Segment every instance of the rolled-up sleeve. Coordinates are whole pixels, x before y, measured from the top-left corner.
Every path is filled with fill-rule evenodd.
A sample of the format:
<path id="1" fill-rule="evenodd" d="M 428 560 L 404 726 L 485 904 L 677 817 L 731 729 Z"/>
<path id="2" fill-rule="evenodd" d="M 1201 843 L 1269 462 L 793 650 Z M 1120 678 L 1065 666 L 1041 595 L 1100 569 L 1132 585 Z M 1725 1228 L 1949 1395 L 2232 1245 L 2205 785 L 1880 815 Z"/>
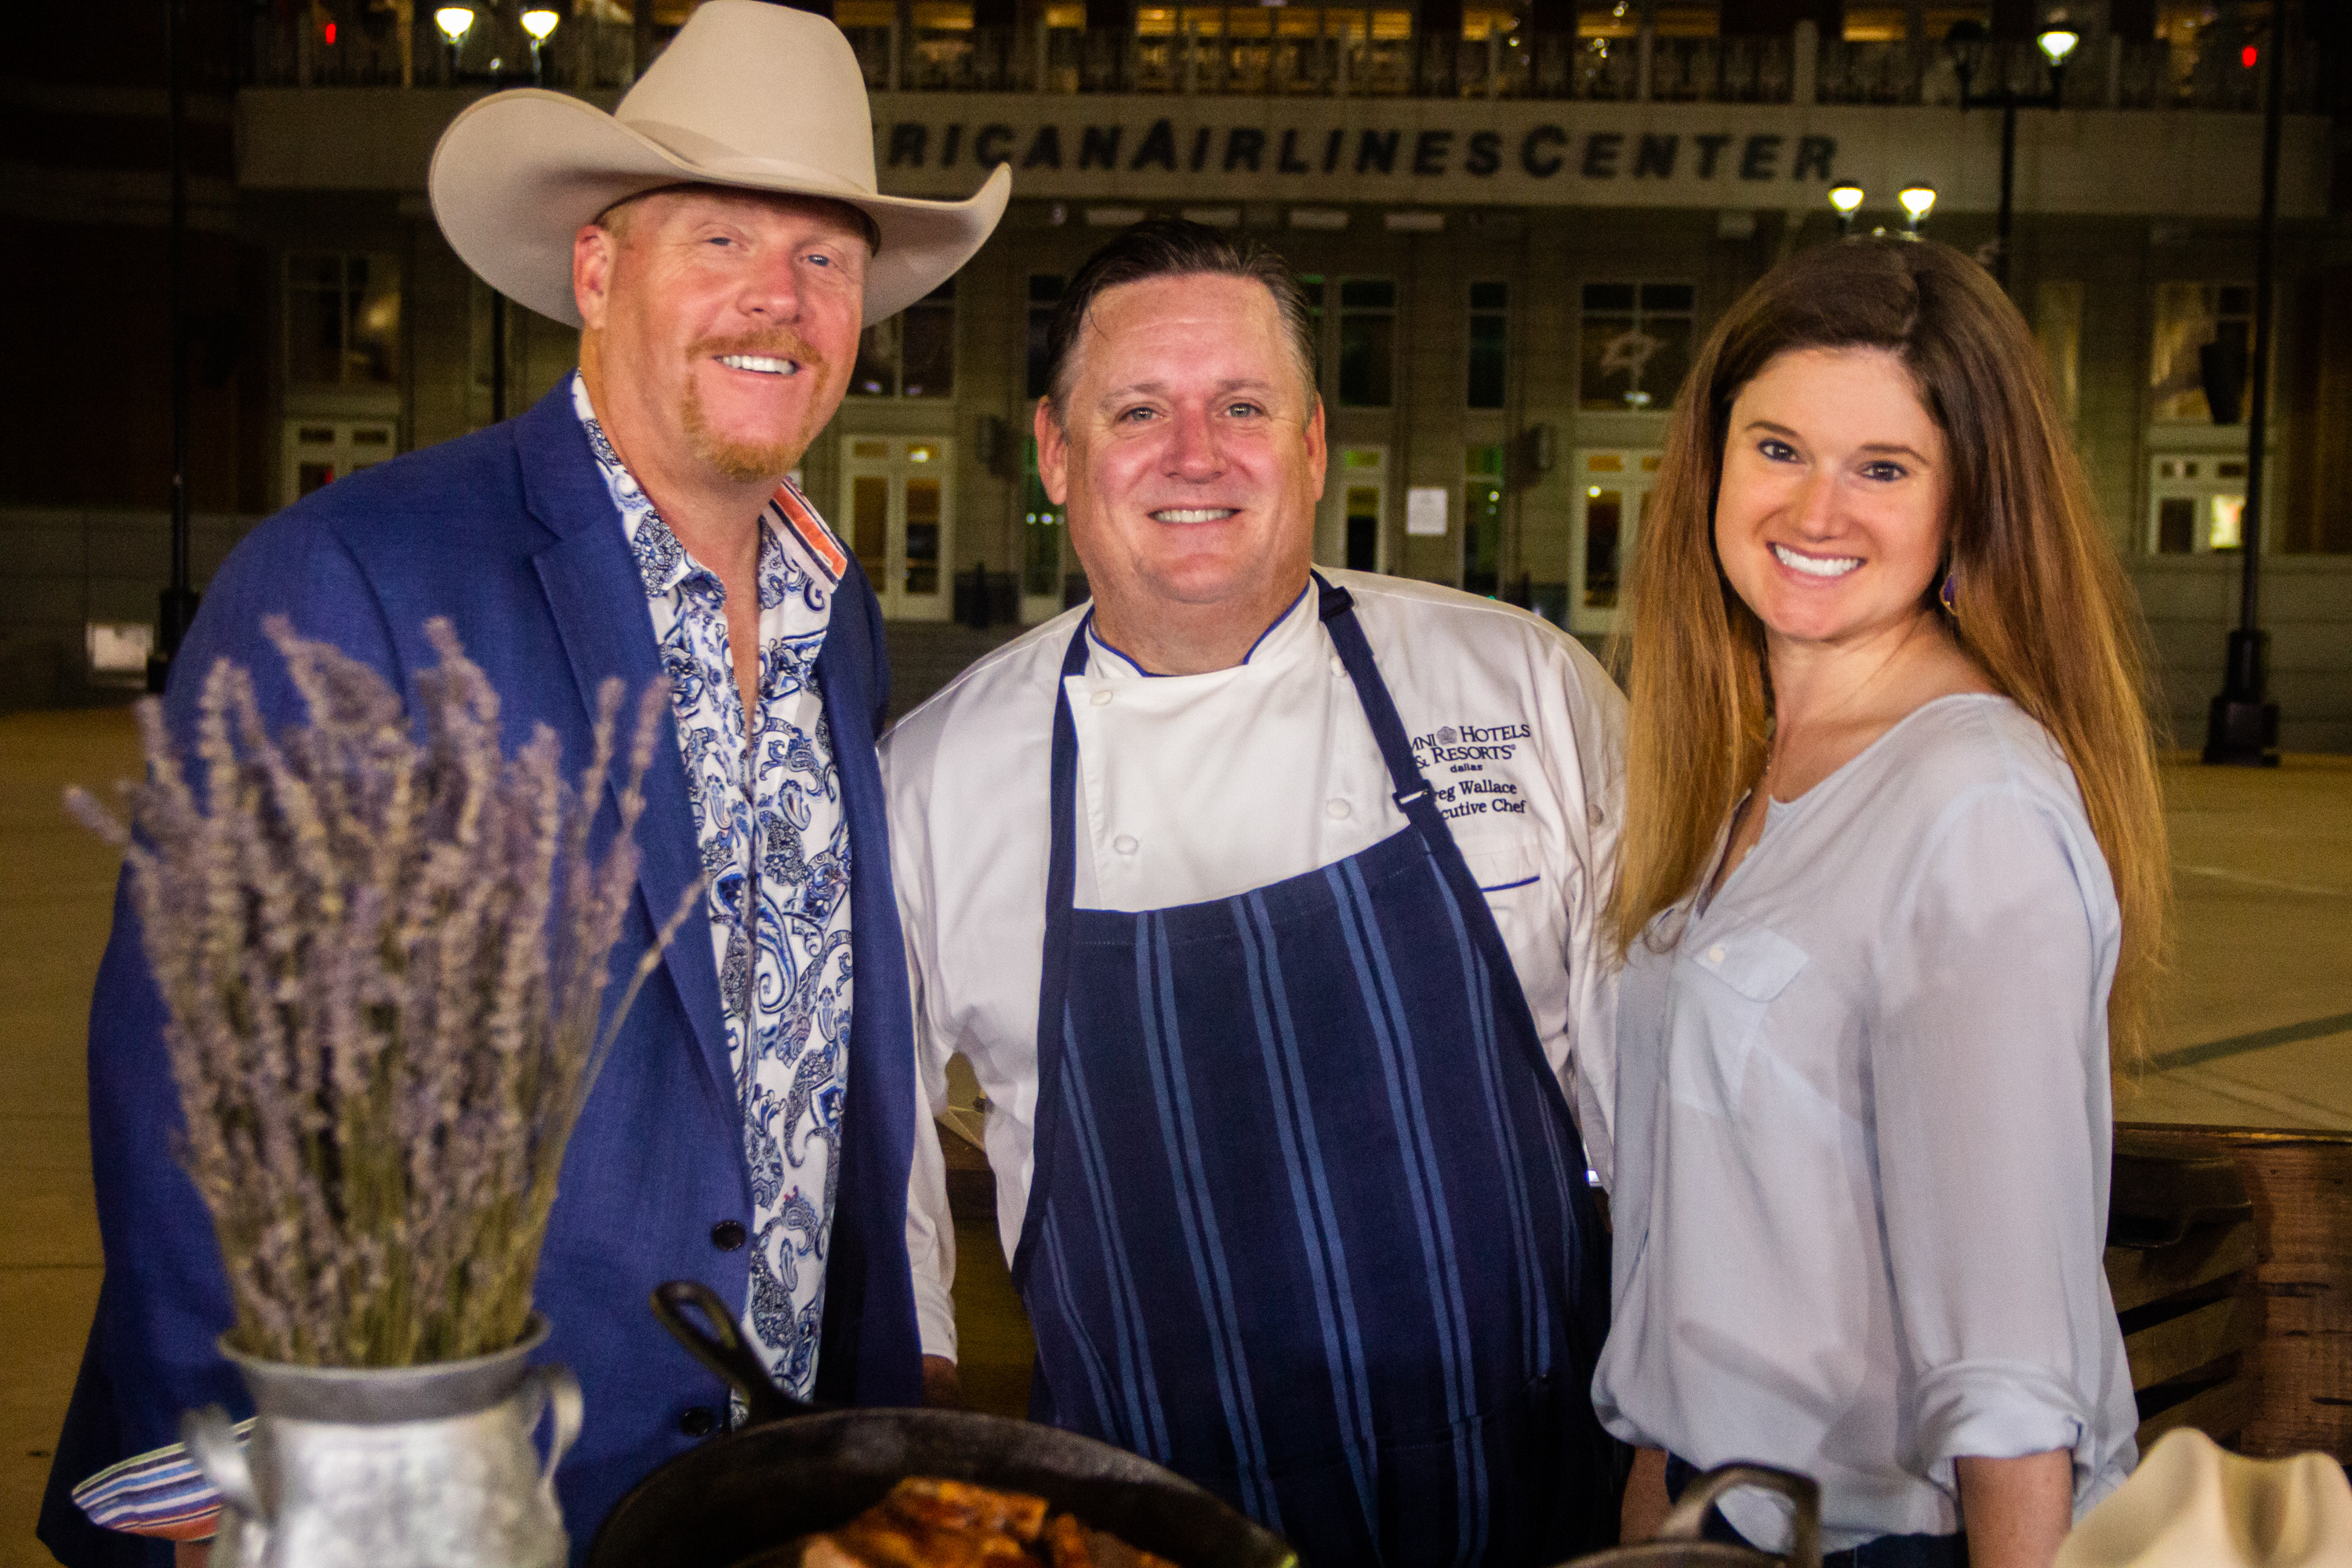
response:
<path id="1" fill-rule="evenodd" d="M 957 1359 L 958 1346 L 951 1289 L 956 1265 L 956 1239 L 946 1195 L 943 1156 L 935 1115 L 945 1098 L 942 1087 L 933 1101 L 933 1115 L 919 1117 L 907 1213 L 907 1237 L 920 1344 L 924 1355 Z M 932 1088 L 926 1073 L 926 1089 Z"/>
<path id="2" fill-rule="evenodd" d="M 1887 1254 L 1907 1386 L 1905 1447 L 1914 1472 L 1950 1491 L 1956 1458 L 2072 1450 L 2079 1479 L 2099 1462 L 2092 1448 L 2114 1323 L 2102 1273 L 2109 1119 L 2105 1008 L 2117 939 L 2098 850 L 2046 805 L 2017 790 L 1988 785 L 1956 799 L 1929 836 L 1897 917 L 1906 928 L 1882 947 L 1884 1013 L 1868 1057 Z"/>

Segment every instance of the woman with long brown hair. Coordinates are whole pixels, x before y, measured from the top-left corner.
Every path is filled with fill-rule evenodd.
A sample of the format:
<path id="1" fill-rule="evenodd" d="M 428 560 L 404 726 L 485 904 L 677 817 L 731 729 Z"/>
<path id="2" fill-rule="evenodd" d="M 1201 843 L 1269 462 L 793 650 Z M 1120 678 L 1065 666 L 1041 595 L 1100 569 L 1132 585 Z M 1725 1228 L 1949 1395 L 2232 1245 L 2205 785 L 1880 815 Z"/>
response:
<path id="1" fill-rule="evenodd" d="M 1862 1564 L 2047 1564 L 2075 1514 L 2118 1483 L 2134 1460 L 2135 1403 L 2102 1262 L 2111 1136 L 2110 1062 L 2137 1058 L 2168 915 L 2165 837 L 2130 596 L 2021 317 L 1976 264 L 1935 243 L 1871 237 L 1801 252 L 1755 285 L 1713 332 L 1679 398 L 1633 575 L 1627 810 L 1609 922 L 1621 954 L 1613 1323 L 1594 1384 L 1608 1426 L 1643 1449 L 1625 1503 L 1633 1540 L 1695 1468 L 1748 1458 L 1811 1473 L 1822 1484 L 1824 1544 Z M 1769 1504 L 1735 1493 L 1718 1521 L 1769 1547 L 1783 1528 Z"/>

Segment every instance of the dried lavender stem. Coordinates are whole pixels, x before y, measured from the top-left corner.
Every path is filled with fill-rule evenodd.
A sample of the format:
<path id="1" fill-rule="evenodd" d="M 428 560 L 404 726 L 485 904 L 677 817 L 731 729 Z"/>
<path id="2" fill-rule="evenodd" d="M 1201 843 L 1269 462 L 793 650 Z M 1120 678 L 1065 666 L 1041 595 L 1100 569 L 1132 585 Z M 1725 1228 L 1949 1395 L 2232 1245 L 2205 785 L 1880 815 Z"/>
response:
<path id="1" fill-rule="evenodd" d="M 619 1023 L 680 921 L 668 921 L 600 1030 L 609 962 L 635 892 L 644 776 L 667 726 L 666 692 L 645 693 L 619 778 L 620 683 L 599 691 L 590 758 L 576 784 L 563 778 L 558 737 L 542 725 L 510 760 L 500 751 L 499 695 L 445 621 L 426 625 L 440 665 L 416 674 L 416 722 L 376 671 L 276 619 L 264 624 L 310 713 L 308 725 L 269 734 L 248 673 L 224 660 L 205 677 L 186 763 L 155 702 L 141 705 L 148 778 L 124 789 L 127 822 L 79 791 L 68 792 L 73 815 L 124 848 L 133 908 L 166 1013 L 165 1045 L 186 1123 L 177 1151 L 214 1216 L 236 1310 L 236 1342 L 251 1353 L 303 1364 L 388 1365 L 484 1353 L 520 1339 L 566 1142 Z M 611 788 L 619 829 L 597 858 L 591 826 Z"/>

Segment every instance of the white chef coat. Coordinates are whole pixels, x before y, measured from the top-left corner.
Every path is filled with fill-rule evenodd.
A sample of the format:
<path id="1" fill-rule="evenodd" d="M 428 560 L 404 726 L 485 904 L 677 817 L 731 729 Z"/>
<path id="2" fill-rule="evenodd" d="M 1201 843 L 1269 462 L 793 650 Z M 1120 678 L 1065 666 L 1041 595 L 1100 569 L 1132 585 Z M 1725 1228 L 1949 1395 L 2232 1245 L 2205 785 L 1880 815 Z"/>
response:
<path id="1" fill-rule="evenodd" d="M 1576 1108 L 1594 1169 L 1608 1179 L 1614 989 L 1595 935 L 1619 823 L 1623 703 L 1605 672 L 1579 644 L 1528 613 L 1439 586 L 1371 574 L 1328 572 L 1353 595 L 1357 614 L 1419 762 L 1496 918 L 1547 1053 Z M 1079 752 L 1076 904 L 1135 912 L 1228 897 L 1348 858 L 1407 826 L 1370 726 L 1322 620 L 1312 585 L 1234 668 L 1200 675 L 1154 678 L 1092 635 L 1087 671 L 1066 681 Z M 900 722 L 881 742 L 897 887 L 907 942 L 920 1076 L 934 1112 L 945 1108 L 947 1058 L 964 1054 L 989 1104 L 984 1143 L 995 1176 L 1001 1243 L 1012 1258 L 1027 1205 L 1038 1083 L 1035 1041 L 1045 932 L 1055 682 L 1083 610 L 1075 610 L 996 650 Z M 924 1352 L 952 1357 L 954 1244 L 935 1124 L 919 1117 L 907 1230 Z"/>
<path id="2" fill-rule="evenodd" d="M 2112 1131 L 2105 1009 L 2121 934 L 2116 900 L 2069 766 L 2046 732 L 2006 698 L 1959 694 L 1927 703 L 1793 802 L 1770 801 L 1760 838 L 1707 903 L 1672 910 L 1630 953 L 1620 996 L 1613 1316 L 1594 1383 L 1595 1407 L 1611 1431 L 1702 1467 L 1750 1458 L 1811 1474 L 1822 1484 L 1822 1547 L 1841 1551 L 1876 1536 L 1958 1531 L 1956 1458 L 2072 1450 L 2077 1517 L 2129 1473 L 2137 1418 L 2125 1350 L 2103 1268 Z M 1786 1525 L 1769 1499 L 1741 1491 L 1720 1505 L 1745 1535 L 1777 1551 Z"/>

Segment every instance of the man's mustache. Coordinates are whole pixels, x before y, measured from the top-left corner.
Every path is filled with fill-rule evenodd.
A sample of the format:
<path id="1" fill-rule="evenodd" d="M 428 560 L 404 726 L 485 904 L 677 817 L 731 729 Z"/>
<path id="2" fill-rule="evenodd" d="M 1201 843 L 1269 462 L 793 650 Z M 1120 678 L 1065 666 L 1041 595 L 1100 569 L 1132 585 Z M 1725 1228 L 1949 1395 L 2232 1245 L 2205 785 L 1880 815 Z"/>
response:
<path id="1" fill-rule="evenodd" d="M 823 355 L 797 334 L 786 328 L 773 331 L 698 340 L 688 347 L 688 357 L 695 360 L 729 355 L 748 355 L 792 360 L 806 369 L 822 368 L 825 362 Z"/>

